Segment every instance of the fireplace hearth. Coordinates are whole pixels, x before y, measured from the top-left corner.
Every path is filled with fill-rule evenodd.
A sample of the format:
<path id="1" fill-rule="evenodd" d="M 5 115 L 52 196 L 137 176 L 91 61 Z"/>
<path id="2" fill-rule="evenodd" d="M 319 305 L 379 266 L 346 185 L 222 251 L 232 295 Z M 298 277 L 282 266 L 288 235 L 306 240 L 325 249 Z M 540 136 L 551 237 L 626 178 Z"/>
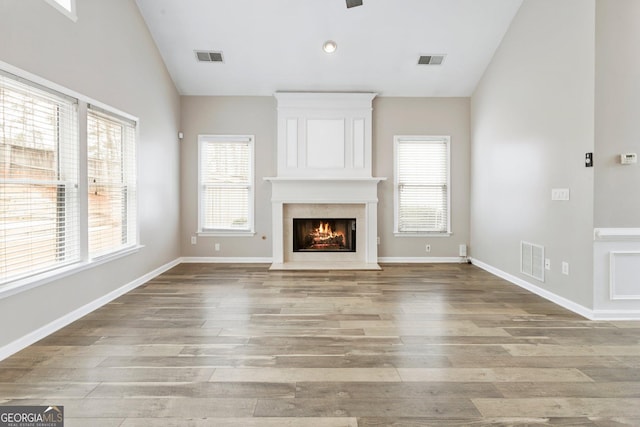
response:
<path id="1" fill-rule="evenodd" d="M 293 252 L 356 252 L 356 218 L 293 218 Z"/>

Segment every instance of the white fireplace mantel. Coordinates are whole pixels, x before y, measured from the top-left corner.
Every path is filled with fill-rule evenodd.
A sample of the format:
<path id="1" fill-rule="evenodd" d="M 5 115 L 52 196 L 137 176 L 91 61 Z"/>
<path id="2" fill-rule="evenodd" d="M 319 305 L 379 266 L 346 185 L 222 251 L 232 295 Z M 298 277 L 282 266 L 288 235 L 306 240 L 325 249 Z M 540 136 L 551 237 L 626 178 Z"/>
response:
<path id="1" fill-rule="evenodd" d="M 299 179 L 270 177 L 264 179 L 272 183 L 273 264 L 271 269 L 381 269 L 377 263 L 377 184 L 385 178 L 333 178 Z M 362 206 L 364 224 L 358 223 L 358 229 L 363 230 L 362 235 L 364 241 L 361 247 L 362 251 L 356 260 L 347 259 L 343 262 L 339 262 L 319 259 L 313 262 L 292 262 L 286 259 L 286 245 L 284 239 L 287 234 L 285 227 L 291 226 L 285 218 L 285 206 L 310 205 L 320 208 L 325 205 L 334 206 L 349 206 L 358 205 Z"/>
<path id="2" fill-rule="evenodd" d="M 372 93 L 286 93 L 280 92 L 275 94 L 278 104 L 278 117 L 277 176 L 263 178 L 271 183 L 273 254 L 272 270 L 283 269 L 381 269 L 377 263 L 377 184 L 386 178 L 372 177 L 372 101 L 376 94 Z M 310 254 L 291 253 L 290 242 L 293 215 L 301 213 L 309 215 L 330 213 L 338 218 L 343 211 L 357 217 L 357 249 L 355 254 L 314 253 Z"/>
<path id="3" fill-rule="evenodd" d="M 387 179 L 382 177 L 360 178 L 326 177 L 313 178 L 271 177 L 265 177 L 264 180 L 272 183 L 272 202 L 293 203 L 356 203 L 377 202 L 377 184 Z"/>

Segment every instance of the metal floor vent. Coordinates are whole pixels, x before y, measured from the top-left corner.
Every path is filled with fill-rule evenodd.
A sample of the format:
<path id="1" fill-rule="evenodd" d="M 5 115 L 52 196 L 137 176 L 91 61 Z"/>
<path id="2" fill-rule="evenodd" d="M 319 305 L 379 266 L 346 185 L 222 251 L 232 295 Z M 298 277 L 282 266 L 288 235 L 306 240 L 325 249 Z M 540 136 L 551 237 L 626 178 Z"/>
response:
<path id="1" fill-rule="evenodd" d="M 418 64 L 421 65 L 441 65 L 446 55 L 423 55 L 419 57 Z"/>
<path id="2" fill-rule="evenodd" d="M 197 59 L 200 62 L 223 62 L 223 59 L 222 52 L 208 51 L 195 51 Z"/>
<path id="3" fill-rule="evenodd" d="M 544 282 L 544 247 L 542 246 L 523 241 L 521 241 L 521 273 L 534 278 L 540 281 Z"/>

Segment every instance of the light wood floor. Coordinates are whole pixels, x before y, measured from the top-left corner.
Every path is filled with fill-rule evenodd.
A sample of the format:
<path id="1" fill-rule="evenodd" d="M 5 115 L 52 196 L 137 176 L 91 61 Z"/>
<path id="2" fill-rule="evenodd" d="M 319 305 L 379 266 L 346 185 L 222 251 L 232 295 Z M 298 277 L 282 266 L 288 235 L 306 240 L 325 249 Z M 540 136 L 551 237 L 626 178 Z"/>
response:
<path id="1" fill-rule="evenodd" d="M 239 265 L 183 264 L 25 350 L 0 363 L 0 404 L 65 405 L 66 427 L 275 426 L 335 427 L 340 426 L 473 426 L 485 425 L 640 426 L 640 322 L 590 322 L 470 265 L 387 265 L 379 272 L 268 272 L 268 265 Z"/>

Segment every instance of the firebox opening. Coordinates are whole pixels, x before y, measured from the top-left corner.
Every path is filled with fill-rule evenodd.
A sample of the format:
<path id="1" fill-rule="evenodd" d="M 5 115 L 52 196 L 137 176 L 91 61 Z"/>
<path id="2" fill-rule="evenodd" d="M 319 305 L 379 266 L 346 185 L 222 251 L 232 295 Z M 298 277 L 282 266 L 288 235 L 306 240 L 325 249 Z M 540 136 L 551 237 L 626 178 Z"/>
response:
<path id="1" fill-rule="evenodd" d="M 356 252 L 356 218 L 293 218 L 293 252 Z"/>

